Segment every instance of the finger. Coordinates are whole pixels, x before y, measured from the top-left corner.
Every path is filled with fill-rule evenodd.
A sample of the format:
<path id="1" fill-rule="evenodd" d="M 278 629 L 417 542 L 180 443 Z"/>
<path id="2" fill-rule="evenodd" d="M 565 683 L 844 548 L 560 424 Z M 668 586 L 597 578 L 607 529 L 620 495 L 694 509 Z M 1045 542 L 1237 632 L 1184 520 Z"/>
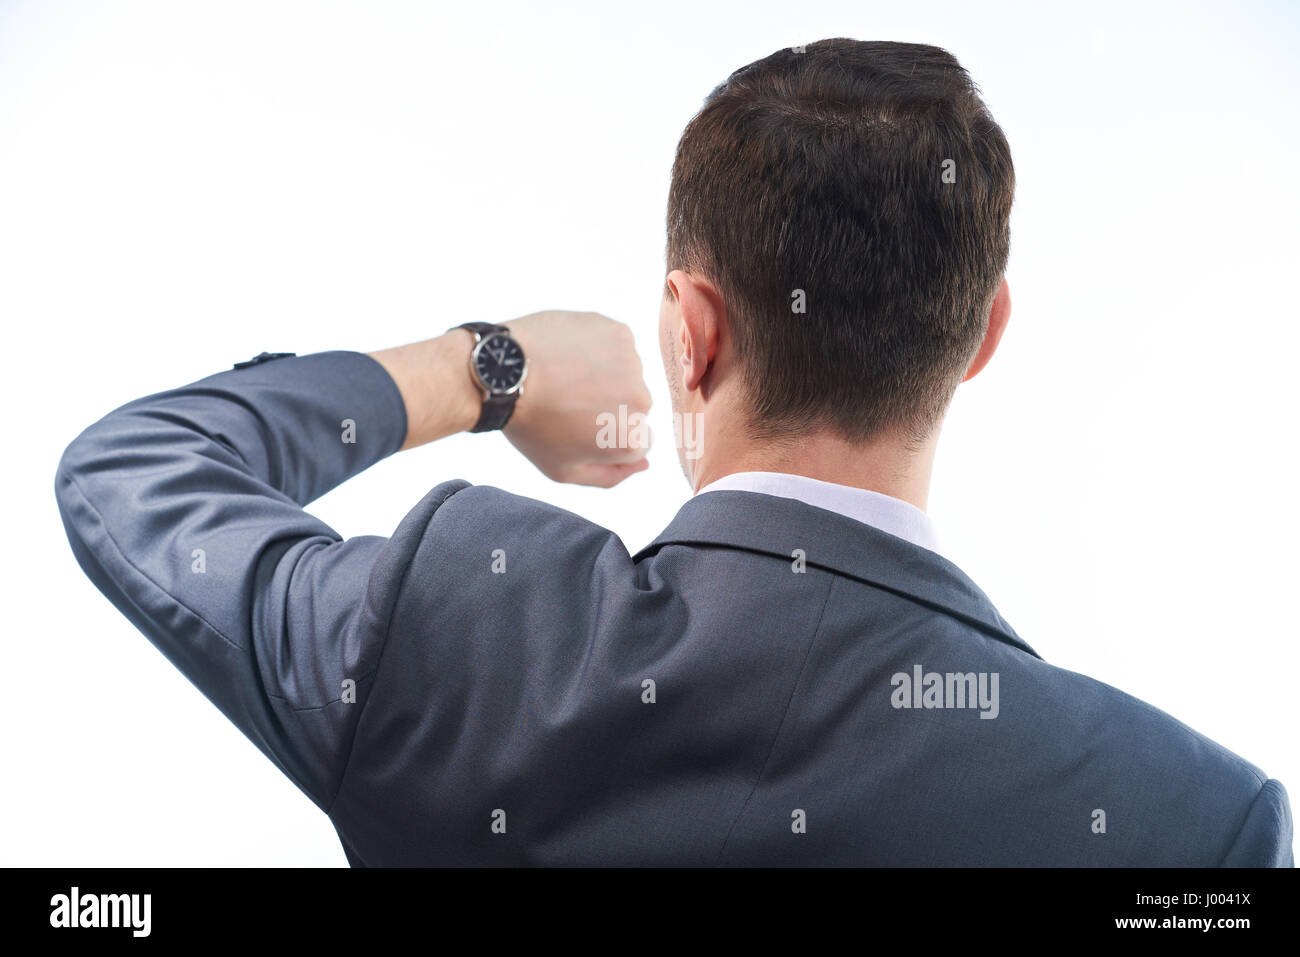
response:
<path id="1" fill-rule="evenodd" d="M 653 443 L 653 431 L 648 424 L 636 419 L 642 413 L 632 413 L 628 418 L 629 425 L 625 435 L 619 435 L 617 439 L 618 444 L 612 444 L 607 447 L 602 447 L 599 440 L 589 444 L 583 443 L 582 452 L 593 456 L 592 464 L 632 464 L 645 458 Z"/>
<path id="2" fill-rule="evenodd" d="M 637 461 L 628 463 L 603 463 L 589 462 L 575 468 L 568 482 L 574 484 L 605 488 L 611 488 L 631 475 L 647 469 L 649 465 L 648 459 L 643 457 Z"/>

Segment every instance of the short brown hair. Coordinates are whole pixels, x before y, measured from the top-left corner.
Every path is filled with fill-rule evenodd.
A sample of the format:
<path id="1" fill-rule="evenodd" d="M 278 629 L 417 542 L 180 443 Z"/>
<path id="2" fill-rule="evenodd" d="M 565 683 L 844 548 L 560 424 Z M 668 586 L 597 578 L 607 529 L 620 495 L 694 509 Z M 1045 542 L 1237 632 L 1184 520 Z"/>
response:
<path id="1" fill-rule="evenodd" d="M 947 51 L 928 45 L 831 39 L 779 51 L 738 70 L 712 92 L 680 137 L 668 200 L 667 268 L 695 271 L 714 281 L 724 299 L 750 406 L 753 436 L 779 436 L 823 425 L 854 441 L 866 441 L 886 429 L 901 428 L 917 439 L 937 424 L 985 334 L 988 313 L 1007 261 L 1014 174 L 1008 143 L 964 68 Z M 799 290 L 804 292 L 806 313 L 794 312 Z"/>

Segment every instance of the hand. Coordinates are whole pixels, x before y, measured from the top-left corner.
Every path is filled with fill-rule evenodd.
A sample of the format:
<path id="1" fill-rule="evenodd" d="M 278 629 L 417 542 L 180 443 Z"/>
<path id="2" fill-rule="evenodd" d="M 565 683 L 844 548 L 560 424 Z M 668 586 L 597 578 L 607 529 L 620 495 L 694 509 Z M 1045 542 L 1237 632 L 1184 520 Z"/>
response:
<path id="1" fill-rule="evenodd" d="M 513 414 L 503 430 L 508 440 L 549 478 L 555 481 L 608 488 L 649 466 L 645 454 L 649 444 L 648 426 L 643 424 L 651 403 L 630 327 L 602 315 L 588 312 L 542 311 L 505 323 L 522 347 L 529 369 Z M 603 434 L 620 441 L 601 443 L 602 423 L 610 422 Z"/>

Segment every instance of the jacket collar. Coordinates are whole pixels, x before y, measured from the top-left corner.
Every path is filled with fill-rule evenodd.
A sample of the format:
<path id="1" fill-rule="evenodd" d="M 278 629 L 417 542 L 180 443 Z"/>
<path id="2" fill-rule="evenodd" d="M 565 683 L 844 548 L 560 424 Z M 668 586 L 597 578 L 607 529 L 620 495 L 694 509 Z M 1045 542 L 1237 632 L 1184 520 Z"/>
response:
<path id="1" fill-rule="evenodd" d="M 1038 658 L 1037 653 L 1015 633 L 984 593 L 956 565 L 936 553 L 854 519 L 797 500 L 750 491 L 720 490 L 696 496 L 685 503 L 665 531 L 633 557 L 637 563 L 669 544 L 726 547 L 772 555 L 789 563 L 796 548 L 804 551 L 806 564 L 846 576 L 901 595 L 955 618 Z"/>

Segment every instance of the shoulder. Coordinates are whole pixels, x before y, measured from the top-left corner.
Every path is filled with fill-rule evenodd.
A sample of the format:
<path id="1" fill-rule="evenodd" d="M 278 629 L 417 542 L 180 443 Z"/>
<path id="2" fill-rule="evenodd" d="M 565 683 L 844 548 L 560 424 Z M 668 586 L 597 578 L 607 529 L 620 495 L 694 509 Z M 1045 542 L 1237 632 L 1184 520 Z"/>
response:
<path id="1" fill-rule="evenodd" d="M 415 554 L 437 547 L 448 548 L 515 545 L 517 551 L 549 556 L 553 560 L 562 560 L 568 552 L 604 548 L 611 542 L 622 544 L 615 533 L 577 514 L 539 500 L 519 495 L 488 485 L 473 485 L 463 480 L 452 480 L 435 487 L 403 520 L 392 538 L 395 549 L 401 553 Z"/>
<path id="2" fill-rule="evenodd" d="M 1172 864 L 1250 863 L 1254 866 L 1289 862 L 1292 826 L 1285 788 L 1250 761 L 1150 703 L 1103 682 L 1026 656 L 1024 672 L 1012 680 L 1026 680 L 1024 691 L 1036 703 L 1017 719 L 1014 687 L 1003 686 L 1003 703 L 1013 705 L 1008 716 L 1063 780 L 1072 776 L 1078 789 L 1095 796 L 1096 807 L 1116 810 L 1108 816 L 1138 861 L 1162 861 L 1172 848 L 1180 849 Z"/>
<path id="3" fill-rule="evenodd" d="M 416 567 L 422 580 L 472 587 L 474 582 L 530 581 L 541 587 L 549 580 L 583 573 L 585 581 L 596 564 L 630 575 L 633 568 L 629 554 L 616 533 L 562 508 L 498 488 L 457 479 L 436 485 L 403 519 L 389 541 L 372 575 L 369 600 L 377 607 L 391 606 Z M 473 575 L 475 568 L 485 574 Z"/>

